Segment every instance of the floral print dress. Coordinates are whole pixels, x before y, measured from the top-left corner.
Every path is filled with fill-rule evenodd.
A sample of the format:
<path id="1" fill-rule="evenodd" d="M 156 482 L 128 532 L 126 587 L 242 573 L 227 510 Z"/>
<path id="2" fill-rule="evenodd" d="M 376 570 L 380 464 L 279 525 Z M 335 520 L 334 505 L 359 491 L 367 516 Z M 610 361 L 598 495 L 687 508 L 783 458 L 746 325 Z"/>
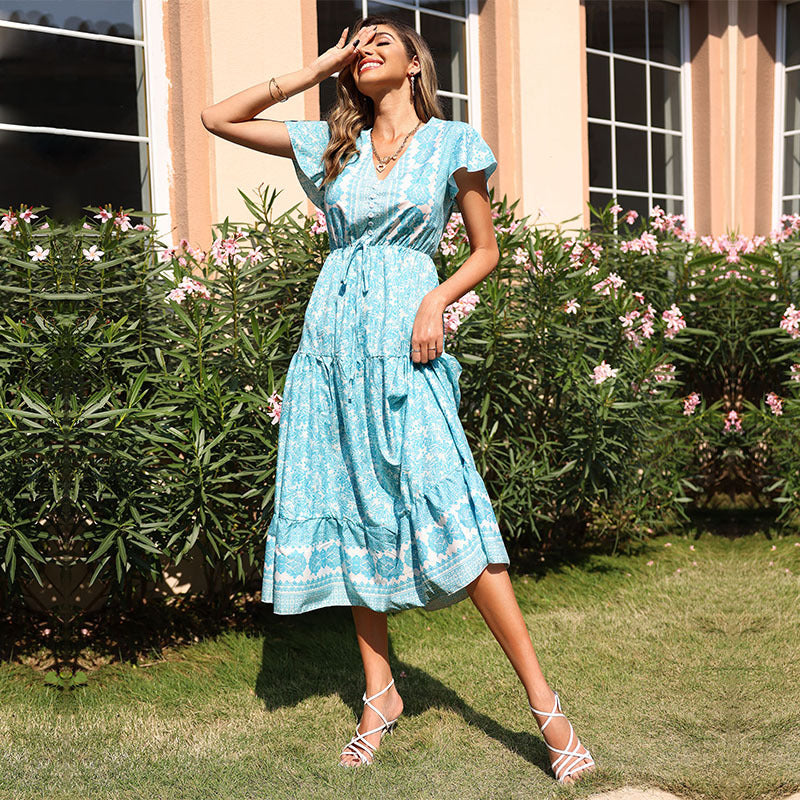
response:
<path id="1" fill-rule="evenodd" d="M 490 176 L 498 165 L 490 148 L 470 124 L 433 117 L 418 128 L 388 173 L 380 177 L 373 163 L 369 128 L 359 133 L 357 151 L 334 182 L 322 189 L 322 156 L 329 138 L 327 121 L 286 120 L 294 154 L 293 165 L 304 192 L 325 215 L 331 248 L 317 279 L 305 313 L 301 341 L 286 374 L 279 426 L 274 512 L 267 532 L 261 601 L 273 604 L 275 614 L 297 614 L 325 606 L 359 605 L 386 613 L 417 607 L 434 610 L 467 598 L 466 587 L 490 563 L 510 563 L 484 482 L 477 471 L 459 416 L 461 364 L 446 351 L 426 364 L 412 362 L 410 349 L 414 320 L 421 301 L 439 282 L 433 258 L 459 191 L 452 174 L 461 167 Z"/>

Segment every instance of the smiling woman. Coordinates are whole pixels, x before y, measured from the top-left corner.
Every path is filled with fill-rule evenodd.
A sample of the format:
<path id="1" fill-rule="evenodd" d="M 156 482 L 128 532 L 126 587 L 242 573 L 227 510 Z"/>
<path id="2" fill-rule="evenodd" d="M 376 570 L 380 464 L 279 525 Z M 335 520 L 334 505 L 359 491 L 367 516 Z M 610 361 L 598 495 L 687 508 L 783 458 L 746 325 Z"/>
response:
<path id="1" fill-rule="evenodd" d="M 461 364 L 444 349 L 444 310 L 483 280 L 499 263 L 487 183 L 498 164 L 489 146 L 470 124 L 444 119 L 438 104 L 435 66 L 427 43 L 415 30 L 387 17 L 369 17 L 356 23 L 351 42 L 344 35 L 306 70 L 269 80 L 270 104 L 263 86 L 246 90 L 204 111 L 203 122 L 212 132 L 266 152 L 291 157 L 302 188 L 325 215 L 331 245 L 306 309 L 301 340 L 286 373 L 279 429 L 274 512 L 267 531 L 261 599 L 279 614 L 295 614 L 330 605 L 351 606 L 366 675 L 365 709 L 355 734 L 339 756 L 342 766 L 370 765 L 383 735 L 394 728 L 404 708 L 388 663 L 387 613 L 413 608 L 439 609 L 471 597 L 526 685 L 529 702 L 553 708 L 535 712 L 547 718 L 549 746 L 562 754 L 553 762 L 558 780 L 571 782 L 573 773 L 593 768 L 592 756 L 577 741 L 572 751 L 572 730 L 543 676 L 506 571 L 509 559 L 485 485 L 477 469 L 459 418 Z M 325 120 L 254 120 L 254 114 L 338 69 L 338 101 Z M 459 204 L 470 240 L 470 257 L 441 285 L 433 258 L 455 202 Z"/>

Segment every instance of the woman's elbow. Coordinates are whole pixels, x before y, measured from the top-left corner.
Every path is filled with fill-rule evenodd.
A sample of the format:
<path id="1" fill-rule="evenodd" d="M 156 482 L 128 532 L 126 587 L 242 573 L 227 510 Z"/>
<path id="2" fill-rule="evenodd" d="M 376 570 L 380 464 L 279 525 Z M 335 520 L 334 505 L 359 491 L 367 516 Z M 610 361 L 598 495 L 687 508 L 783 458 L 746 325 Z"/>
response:
<path id="1" fill-rule="evenodd" d="M 218 123 L 212 110 L 213 107 L 207 107 L 202 110 L 200 115 L 203 126 L 210 132 L 214 132 L 217 127 Z"/>

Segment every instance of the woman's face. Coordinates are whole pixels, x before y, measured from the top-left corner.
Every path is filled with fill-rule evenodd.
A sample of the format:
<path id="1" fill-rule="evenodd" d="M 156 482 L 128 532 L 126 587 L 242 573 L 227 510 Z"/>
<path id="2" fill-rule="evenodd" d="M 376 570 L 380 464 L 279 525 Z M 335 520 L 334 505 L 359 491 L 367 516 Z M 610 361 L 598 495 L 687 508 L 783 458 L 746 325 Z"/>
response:
<path id="1" fill-rule="evenodd" d="M 379 89 L 384 90 L 401 85 L 406 81 L 410 71 L 416 73 L 419 68 L 415 63 L 416 57 L 410 63 L 399 36 L 390 26 L 379 24 L 374 35 L 370 35 L 363 27 L 355 36 L 362 40 L 357 49 L 358 57 L 354 59 L 350 66 L 356 86 L 363 95 L 374 96 Z"/>

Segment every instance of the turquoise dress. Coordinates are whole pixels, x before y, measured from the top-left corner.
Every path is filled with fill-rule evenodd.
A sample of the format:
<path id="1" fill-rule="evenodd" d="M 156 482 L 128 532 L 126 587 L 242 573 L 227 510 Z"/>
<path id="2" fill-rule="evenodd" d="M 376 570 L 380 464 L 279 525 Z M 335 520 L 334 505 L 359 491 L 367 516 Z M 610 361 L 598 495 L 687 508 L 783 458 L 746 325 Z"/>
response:
<path id="1" fill-rule="evenodd" d="M 418 129 L 388 173 L 379 178 L 372 159 L 369 128 L 358 135 L 358 151 L 333 183 L 322 189 L 322 156 L 329 137 L 327 121 L 286 120 L 294 154 L 293 165 L 304 192 L 325 215 L 331 248 L 317 278 L 306 310 L 300 344 L 287 369 L 279 426 L 274 513 L 267 532 L 261 601 L 274 604 L 275 614 L 297 614 L 325 606 L 365 606 L 383 613 L 418 607 L 434 610 L 467 598 L 466 586 L 490 563 L 510 563 L 484 482 L 476 468 L 459 416 L 461 363 L 446 351 L 426 364 L 412 362 L 410 349 L 414 319 L 423 297 L 440 283 L 433 259 L 459 191 L 452 174 L 461 167 L 490 176 L 498 165 L 491 150 L 471 124 L 434 117 Z"/>

